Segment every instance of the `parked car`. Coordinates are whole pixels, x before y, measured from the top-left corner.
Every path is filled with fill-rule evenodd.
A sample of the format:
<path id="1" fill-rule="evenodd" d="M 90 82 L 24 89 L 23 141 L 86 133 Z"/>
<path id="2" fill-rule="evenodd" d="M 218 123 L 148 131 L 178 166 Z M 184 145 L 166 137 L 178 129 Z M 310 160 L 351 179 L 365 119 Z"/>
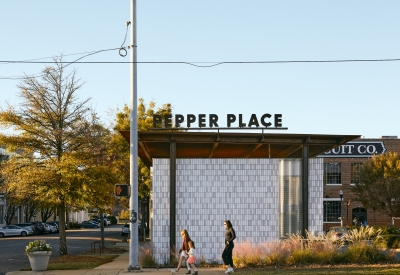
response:
<path id="1" fill-rule="evenodd" d="M 47 226 L 48 226 L 49 232 L 50 233 L 54 233 L 59 232 L 58 227 L 58 225 L 56 223 L 52 222 L 48 222 L 44 224 Z"/>
<path id="2" fill-rule="evenodd" d="M 46 231 L 44 223 L 40 222 L 32 222 L 33 226 L 35 227 L 34 232 L 36 234 L 42 234 L 46 233 Z"/>
<path id="3" fill-rule="evenodd" d="M 107 219 L 105 217 L 103 221 L 104 225 L 105 226 L 110 225 L 110 221 Z M 89 221 L 93 221 L 99 223 L 97 224 L 101 224 L 101 219 L 99 218 L 94 218 L 96 219 L 92 219 Z"/>
<path id="4" fill-rule="evenodd" d="M 28 226 L 31 226 L 33 230 L 34 234 L 41 234 L 46 233 L 46 230 L 44 224 L 40 222 L 28 222 L 24 223 L 19 223 L 15 225 L 18 226 L 24 227 Z"/>
<path id="5" fill-rule="evenodd" d="M 333 242 L 342 242 L 346 243 L 347 242 L 345 238 L 347 233 L 350 231 L 346 228 L 348 227 L 342 227 L 338 226 L 340 227 L 332 227 L 328 229 L 326 235 L 326 239 Z"/>
<path id="6" fill-rule="evenodd" d="M 0 238 L 7 236 L 22 236 L 33 235 L 33 232 L 31 228 L 29 227 L 24 227 L 24 228 L 14 225 L 8 225 L 1 228 L 0 229 Z"/>
<path id="7" fill-rule="evenodd" d="M 81 227 L 84 228 L 99 228 L 99 224 L 91 221 L 82 221 L 80 224 Z"/>
<path id="8" fill-rule="evenodd" d="M 130 223 L 125 223 L 122 228 L 122 231 L 121 235 L 124 236 L 129 236 L 130 234 Z M 138 222 L 138 232 L 140 235 L 141 231 L 141 224 L 142 223 Z"/>
<path id="9" fill-rule="evenodd" d="M 33 233 L 35 228 L 34 225 L 32 223 L 28 222 L 29 223 L 21 223 L 15 224 L 13 225 L 18 226 L 22 228 L 30 228 Z"/>
<path id="10" fill-rule="evenodd" d="M 54 221 L 55 224 L 57 224 L 59 230 L 60 226 L 59 221 Z M 65 229 L 67 229 L 67 223 L 65 223 Z"/>
<path id="11" fill-rule="evenodd" d="M 125 223 L 122 227 L 122 231 L 121 235 L 124 236 L 130 236 L 130 223 Z"/>

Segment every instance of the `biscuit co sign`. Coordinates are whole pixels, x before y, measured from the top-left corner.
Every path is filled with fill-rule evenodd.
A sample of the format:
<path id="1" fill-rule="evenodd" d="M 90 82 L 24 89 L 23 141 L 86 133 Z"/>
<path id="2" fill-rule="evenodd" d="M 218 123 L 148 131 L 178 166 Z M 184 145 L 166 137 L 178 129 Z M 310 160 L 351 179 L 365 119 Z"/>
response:
<path id="1" fill-rule="evenodd" d="M 318 156 L 319 157 L 326 157 L 333 158 L 338 157 L 342 158 L 345 157 L 370 157 L 379 154 L 383 154 L 386 150 L 383 142 L 355 141 L 353 142 L 349 142 L 345 144 L 341 145 Z"/>
<path id="2" fill-rule="evenodd" d="M 176 114 L 173 119 L 172 115 L 165 115 L 164 118 L 160 115 L 153 115 L 153 128 L 168 128 L 181 127 L 182 123 L 186 123 L 186 128 L 191 128 L 196 127 L 204 129 L 215 128 L 225 128 L 219 126 L 219 119 L 218 115 L 214 114 L 198 114 L 197 116 L 193 114 L 188 114 L 185 116 L 180 114 Z M 226 128 L 267 128 L 285 130 L 288 128 L 282 127 L 282 114 L 273 114 L 273 115 L 266 113 L 259 117 L 255 114 L 253 114 L 247 119 L 241 114 L 236 115 L 234 114 L 227 114 L 226 119 Z"/>

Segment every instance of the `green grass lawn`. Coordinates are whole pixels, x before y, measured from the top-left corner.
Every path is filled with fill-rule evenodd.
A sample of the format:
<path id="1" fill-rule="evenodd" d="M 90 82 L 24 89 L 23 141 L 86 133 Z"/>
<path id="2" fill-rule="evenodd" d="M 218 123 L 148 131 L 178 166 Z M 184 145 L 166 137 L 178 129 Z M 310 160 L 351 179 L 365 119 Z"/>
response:
<path id="1" fill-rule="evenodd" d="M 103 264 L 108 263 L 113 261 L 118 255 L 97 255 L 93 256 L 85 255 L 67 255 L 61 256 L 50 260 L 48 264 L 47 270 L 72 270 L 87 269 L 91 269 Z M 27 271 L 31 270 L 31 268 L 25 268 L 20 271 Z"/>

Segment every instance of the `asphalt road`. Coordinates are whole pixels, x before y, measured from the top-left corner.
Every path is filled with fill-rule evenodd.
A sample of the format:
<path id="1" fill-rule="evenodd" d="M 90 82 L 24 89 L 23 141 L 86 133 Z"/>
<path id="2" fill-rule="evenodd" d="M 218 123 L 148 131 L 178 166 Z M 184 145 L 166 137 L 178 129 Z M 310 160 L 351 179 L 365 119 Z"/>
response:
<path id="1" fill-rule="evenodd" d="M 8 272 L 20 270 L 22 268 L 30 267 L 29 258 L 24 254 L 26 245 L 27 246 L 30 241 L 37 239 L 43 239 L 52 246 L 52 254 L 51 258 L 58 257 L 59 241 L 59 233 L 55 233 L 51 234 L 47 234 L 34 236 L 20 237 L 10 237 L 0 238 L 0 275 L 4 275 Z M 67 242 L 68 254 L 78 254 L 86 251 L 90 251 L 92 242 L 96 241 L 100 241 L 101 237 L 100 229 L 86 228 L 87 229 L 71 230 L 67 230 Z M 104 231 L 105 245 L 113 245 L 117 242 L 121 242 L 123 238 L 121 234 L 122 225 L 113 225 L 109 226 L 106 226 Z"/>

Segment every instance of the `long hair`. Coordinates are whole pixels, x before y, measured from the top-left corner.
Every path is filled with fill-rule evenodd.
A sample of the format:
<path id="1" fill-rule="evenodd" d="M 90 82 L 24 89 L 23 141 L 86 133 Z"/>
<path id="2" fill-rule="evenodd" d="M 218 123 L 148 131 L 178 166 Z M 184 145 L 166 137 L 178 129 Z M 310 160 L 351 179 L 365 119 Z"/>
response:
<path id="1" fill-rule="evenodd" d="M 192 240 L 187 243 L 190 244 L 191 244 L 192 248 L 195 249 L 195 245 L 193 241 Z"/>
<path id="2" fill-rule="evenodd" d="M 232 228 L 232 222 L 231 224 L 230 220 L 225 220 L 224 222 L 226 223 L 229 229 Z"/>
<path id="3" fill-rule="evenodd" d="M 180 235 L 184 235 L 185 238 L 189 238 L 190 240 L 190 237 L 188 231 L 186 229 L 182 229 L 180 233 L 182 234 Z"/>

